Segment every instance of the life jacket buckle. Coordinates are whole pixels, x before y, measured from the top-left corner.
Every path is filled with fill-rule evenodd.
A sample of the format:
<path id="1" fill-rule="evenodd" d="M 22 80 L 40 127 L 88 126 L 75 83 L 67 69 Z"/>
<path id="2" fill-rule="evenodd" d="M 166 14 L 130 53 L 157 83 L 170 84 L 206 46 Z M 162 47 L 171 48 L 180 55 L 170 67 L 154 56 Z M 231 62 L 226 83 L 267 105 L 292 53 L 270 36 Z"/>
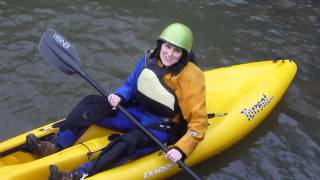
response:
<path id="1" fill-rule="evenodd" d="M 173 127 L 171 125 L 165 124 L 159 124 L 159 127 L 165 129 L 171 129 Z"/>

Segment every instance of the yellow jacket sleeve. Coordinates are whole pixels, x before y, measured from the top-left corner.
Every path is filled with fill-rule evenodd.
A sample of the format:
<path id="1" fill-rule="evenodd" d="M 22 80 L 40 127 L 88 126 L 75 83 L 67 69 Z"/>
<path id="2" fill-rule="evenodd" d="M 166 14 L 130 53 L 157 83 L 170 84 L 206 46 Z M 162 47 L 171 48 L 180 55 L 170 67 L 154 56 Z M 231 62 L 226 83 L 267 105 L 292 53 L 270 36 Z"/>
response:
<path id="1" fill-rule="evenodd" d="M 176 80 L 176 89 L 175 91 L 183 117 L 187 121 L 188 125 L 188 129 L 185 135 L 180 138 L 175 145 L 176 146 L 185 153 L 186 156 L 190 156 L 193 151 L 197 145 L 199 141 L 203 140 L 208 125 L 208 121 L 206 107 L 206 98 L 205 81 L 203 72 L 196 66 L 192 63 L 189 62 L 186 66 L 180 73 Z"/>

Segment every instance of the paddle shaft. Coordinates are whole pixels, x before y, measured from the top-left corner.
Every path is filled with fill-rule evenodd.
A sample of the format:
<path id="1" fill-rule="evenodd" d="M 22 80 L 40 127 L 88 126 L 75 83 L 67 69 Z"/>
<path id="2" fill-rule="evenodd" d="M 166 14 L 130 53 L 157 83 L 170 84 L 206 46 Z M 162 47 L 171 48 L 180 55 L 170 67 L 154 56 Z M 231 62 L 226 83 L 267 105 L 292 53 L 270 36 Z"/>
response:
<path id="1" fill-rule="evenodd" d="M 136 120 L 130 113 L 129 114 L 125 108 L 124 108 L 119 104 L 118 103 L 117 107 L 121 112 L 127 116 L 129 120 L 130 120 L 143 132 L 155 142 L 164 152 L 168 152 L 169 150 L 166 146 L 161 143 L 158 139 Z M 86 73 L 82 70 L 81 72 L 77 71 L 78 74 L 83 78 L 91 85 L 101 94 L 107 99 L 108 99 L 108 93 L 93 79 Z M 176 163 L 186 172 L 190 175 L 196 180 L 201 180 L 201 178 L 192 171 L 182 160 L 178 160 Z"/>

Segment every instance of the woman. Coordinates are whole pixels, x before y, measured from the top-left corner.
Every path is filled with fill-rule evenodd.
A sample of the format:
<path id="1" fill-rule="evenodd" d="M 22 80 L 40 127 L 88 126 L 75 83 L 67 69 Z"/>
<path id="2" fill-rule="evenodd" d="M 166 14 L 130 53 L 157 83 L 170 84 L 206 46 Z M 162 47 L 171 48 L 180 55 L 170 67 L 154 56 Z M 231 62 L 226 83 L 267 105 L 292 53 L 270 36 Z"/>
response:
<path id="1" fill-rule="evenodd" d="M 181 159 L 183 160 L 191 155 L 196 146 L 203 138 L 208 125 L 205 99 L 205 85 L 203 73 L 191 60 L 193 54 L 191 50 L 193 37 L 190 29 L 185 25 L 178 23 L 174 23 L 165 28 L 157 41 L 157 47 L 152 51 L 145 53 L 139 60 L 139 62 L 124 84 L 109 95 L 107 101 L 98 96 L 89 96 L 84 99 L 67 118 L 66 123 L 58 124 L 60 131 L 56 137 L 51 141 L 41 141 L 36 139 L 34 135 L 29 135 L 27 139 L 29 143 L 33 146 L 34 151 L 41 156 L 51 154 L 72 145 L 86 128 L 89 121 L 80 121 L 85 124 L 78 127 L 80 123 L 68 123 L 68 121 L 75 122 L 69 119 L 100 119 L 94 123 L 104 127 L 126 132 L 112 141 L 97 158 L 86 163 L 71 172 L 60 172 L 56 166 L 50 166 L 50 179 L 79 179 L 85 174 L 90 176 L 114 166 L 118 163 L 126 161 L 128 158 L 139 157 L 153 151 L 157 148 L 156 144 L 143 133 L 134 126 L 123 113 L 117 110 L 117 106 L 120 102 L 126 109 L 133 116 L 163 143 L 171 144 L 175 143 L 173 148 L 166 154 L 166 158 L 175 162 Z M 83 109 L 88 109 L 86 105 L 82 106 L 90 101 L 99 102 L 94 104 L 104 104 L 103 108 L 103 118 L 91 118 L 96 114 L 100 114 L 89 111 L 83 111 Z M 97 111 L 98 108 L 92 108 Z"/>

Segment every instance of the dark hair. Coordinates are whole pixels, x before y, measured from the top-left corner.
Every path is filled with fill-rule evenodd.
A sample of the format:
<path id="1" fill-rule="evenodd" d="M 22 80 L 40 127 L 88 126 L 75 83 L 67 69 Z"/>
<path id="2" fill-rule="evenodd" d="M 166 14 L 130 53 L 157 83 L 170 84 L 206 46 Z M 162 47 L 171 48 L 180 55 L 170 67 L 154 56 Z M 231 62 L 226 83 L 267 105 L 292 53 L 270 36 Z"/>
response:
<path id="1" fill-rule="evenodd" d="M 196 65 L 198 65 L 197 62 L 197 57 L 195 53 L 191 50 L 189 54 L 188 55 L 188 59 Z"/>

